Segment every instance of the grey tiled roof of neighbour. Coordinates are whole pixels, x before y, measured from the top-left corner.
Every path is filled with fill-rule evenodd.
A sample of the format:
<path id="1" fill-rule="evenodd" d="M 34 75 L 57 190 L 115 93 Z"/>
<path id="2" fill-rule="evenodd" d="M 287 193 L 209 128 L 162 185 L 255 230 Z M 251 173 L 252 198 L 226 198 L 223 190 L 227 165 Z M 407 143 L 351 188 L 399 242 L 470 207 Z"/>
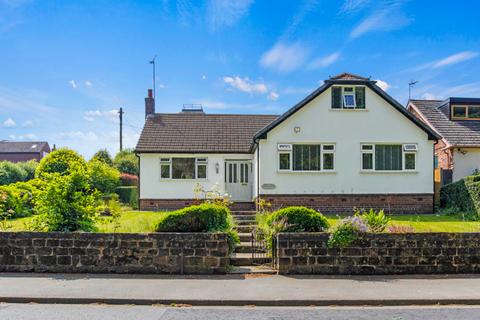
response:
<path id="1" fill-rule="evenodd" d="M 172 153 L 250 153 L 254 136 L 257 132 L 277 118 L 277 115 L 250 115 L 216 114 L 206 114 L 202 112 L 185 112 L 176 114 L 162 113 L 158 113 L 147 119 L 135 150 L 138 153 L 153 153 L 157 152 Z"/>
<path id="2" fill-rule="evenodd" d="M 0 153 L 36 153 L 44 151 L 44 150 L 49 151 L 50 149 L 47 142 L 40 141 L 40 142 L 26 142 L 4 141 L 0 141 Z"/>
<path id="3" fill-rule="evenodd" d="M 436 131 L 452 146 L 465 146 L 476 147 L 480 146 L 480 121 L 472 120 L 451 121 L 438 107 L 444 104 L 444 101 L 436 100 L 409 100 L 418 110 L 421 114 Z"/>

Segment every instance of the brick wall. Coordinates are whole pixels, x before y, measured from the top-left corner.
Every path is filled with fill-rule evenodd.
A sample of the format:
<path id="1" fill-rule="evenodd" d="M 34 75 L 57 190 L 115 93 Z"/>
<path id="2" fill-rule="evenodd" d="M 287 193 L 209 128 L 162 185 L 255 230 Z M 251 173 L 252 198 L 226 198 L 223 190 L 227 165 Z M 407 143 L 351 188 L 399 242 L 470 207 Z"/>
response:
<path id="1" fill-rule="evenodd" d="M 277 254 L 278 258 L 277 267 L 280 274 L 338 274 L 359 275 L 382 274 L 431 274 L 454 273 L 480 273 L 480 233 L 424 233 L 402 234 L 368 234 L 352 246 L 344 248 L 328 248 L 327 243 L 329 235 L 325 233 L 280 233 L 277 239 Z"/>
<path id="2" fill-rule="evenodd" d="M 261 195 L 261 198 L 266 200 L 271 203 L 274 209 L 290 206 L 304 206 L 312 208 L 326 214 L 338 214 L 353 213 L 353 208 L 368 209 L 373 208 L 377 210 L 383 209 L 386 213 L 393 214 L 430 214 L 434 212 L 434 201 L 433 194 L 378 194 L 356 195 L 348 195 L 344 194 L 338 195 L 323 195 Z"/>
<path id="3" fill-rule="evenodd" d="M 140 210 L 153 210 L 157 211 L 159 210 L 163 211 L 170 210 L 175 210 L 183 208 L 189 206 L 199 204 L 203 201 L 192 199 L 140 199 Z M 255 210 L 255 204 L 252 202 L 236 202 L 229 206 L 232 211 L 246 211 Z"/>
<path id="4" fill-rule="evenodd" d="M 48 233 L 26 232 L 0 232 L 0 272 L 60 272 L 73 273 L 77 272 L 98 273 L 116 273 L 199 274 L 225 273 L 229 262 L 228 247 L 226 234 L 192 233 L 115 234 L 87 233 Z"/>

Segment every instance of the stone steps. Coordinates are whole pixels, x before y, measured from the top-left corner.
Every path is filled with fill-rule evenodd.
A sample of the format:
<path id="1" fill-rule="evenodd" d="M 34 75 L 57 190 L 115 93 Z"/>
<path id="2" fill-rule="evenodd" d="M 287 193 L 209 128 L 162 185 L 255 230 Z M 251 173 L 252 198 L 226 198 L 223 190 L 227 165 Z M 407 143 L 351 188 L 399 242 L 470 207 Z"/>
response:
<path id="1" fill-rule="evenodd" d="M 256 211 L 231 211 L 232 215 L 237 216 L 256 216 Z"/>
<path id="2" fill-rule="evenodd" d="M 255 216 L 253 215 L 233 215 L 233 218 L 237 221 L 243 221 L 245 220 L 252 221 L 254 224 L 256 220 L 255 221 Z"/>
<path id="3" fill-rule="evenodd" d="M 250 253 L 233 253 L 230 258 L 230 264 L 234 266 L 252 266 L 253 264 L 252 254 Z M 264 258 L 257 258 L 255 259 L 255 263 L 262 264 L 266 264 L 271 262 L 271 258 L 266 257 Z"/>
<path id="4" fill-rule="evenodd" d="M 238 233 L 239 237 L 241 242 L 250 242 L 251 244 L 251 237 L 252 239 L 251 233 Z"/>
<path id="5" fill-rule="evenodd" d="M 270 266 L 266 265 L 261 265 L 255 266 L 249 265 L 247 266 L 233 266 L 233 267 L 229 272 L 229 274 L 237 274 L 264 275 L 273 275 L 277 274 L 277 271 L 271 268 Z"/>
<path id="6" fill-rule="evenodd" d="M 238 225 L 236 228 L 239 233 L 251 233 L 253 230 L 254 226 L 250 225 Z"/>

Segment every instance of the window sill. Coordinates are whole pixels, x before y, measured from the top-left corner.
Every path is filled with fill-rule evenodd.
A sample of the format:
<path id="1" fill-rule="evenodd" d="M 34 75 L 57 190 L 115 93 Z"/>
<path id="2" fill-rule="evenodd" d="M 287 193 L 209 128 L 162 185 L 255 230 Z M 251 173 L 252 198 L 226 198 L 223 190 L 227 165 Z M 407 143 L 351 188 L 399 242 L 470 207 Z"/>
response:
<path id="1" fill-rule="evenodd" d="M 420 173 L 416 170 L 382 170 L 378 171 L 374 170 L 360 170 L 360 173 L 363 174 L 404 174 L 417 174 Z"/>
<path id="2" fill-rule="evenodd" d="M 334 170 L 314 171 L 297 171 L 289 170 L 291 171 L 283 170 L 277 170 L 277 173 L 282 174 L 335 174 L 338 172 Z"/>
<path id="3" fill-rule="evenodd" d="M 368 112 L 369 110 L 365 108 L 364 109 L 356 108 L 348 108 L 336 109 L 330 108 L 329 111 L 336 112 Z"/>

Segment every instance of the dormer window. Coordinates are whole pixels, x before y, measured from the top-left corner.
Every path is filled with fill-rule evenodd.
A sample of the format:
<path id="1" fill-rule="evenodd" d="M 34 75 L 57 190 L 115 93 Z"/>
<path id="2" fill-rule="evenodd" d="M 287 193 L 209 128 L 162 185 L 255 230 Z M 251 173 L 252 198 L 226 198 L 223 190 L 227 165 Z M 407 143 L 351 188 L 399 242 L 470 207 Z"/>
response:
<path id="1" fill-rule="evenodd" d="M 365 86 L 332 86 L 332 109 L 365 109 Z"/>
<path id="2" fill-rule="evenodd" d="M 480 120 L 480 106 L 457 105 L 455 105 L 453 106 L 452 107 L 452 119 L 455 120 Z"/>

